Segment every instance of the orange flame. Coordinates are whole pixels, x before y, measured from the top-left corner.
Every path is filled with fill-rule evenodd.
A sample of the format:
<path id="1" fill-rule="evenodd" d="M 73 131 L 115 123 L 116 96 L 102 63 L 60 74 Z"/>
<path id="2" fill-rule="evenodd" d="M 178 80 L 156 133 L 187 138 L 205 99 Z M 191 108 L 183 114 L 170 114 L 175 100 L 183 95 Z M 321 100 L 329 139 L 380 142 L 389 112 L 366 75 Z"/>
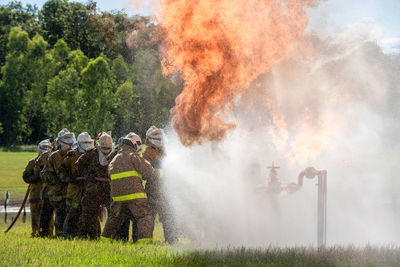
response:
<path id="1" fill-rule="evenodd" d="M 256 0 L 252 1 L 242 0 L 166 0 L 161 3 L 161 12 L 159 18 L 159 22 L 164 32 L 164 51 L 163 68 L 166 75 L 179 70 L 185 83 L 185 88 L 176 100 L 176 105 L 172 110 L 172 124 L 184 145 L 189 145 L 206 140 L 214 141 L 222 139 L 228 130 L 234 127 L 233 123 L 226 122 L 221 115 L 238 95 L 248 88 L 252 81 L 261 74 L 269 70 L 293 51 L 308 23 L 306 8 L 317 0 Z"/>

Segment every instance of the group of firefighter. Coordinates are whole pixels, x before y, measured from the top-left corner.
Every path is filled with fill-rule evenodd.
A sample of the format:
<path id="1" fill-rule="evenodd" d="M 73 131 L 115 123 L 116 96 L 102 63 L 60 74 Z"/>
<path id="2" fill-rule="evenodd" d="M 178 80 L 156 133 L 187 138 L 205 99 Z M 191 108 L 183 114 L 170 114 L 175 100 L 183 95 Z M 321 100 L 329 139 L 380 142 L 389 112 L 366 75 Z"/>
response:
<path id="1" fill-rule="evenodd" d="M 169 204 L 162 186 L 162 177 L 161 162 L 165 154 L 165 139 L 163 130 L 152 126 L 146 131 L 145 148 L 143 152 L 141 138 L 136 134 L 132 132 L 120 138 L 115 148 L 111 136 L 103 131 L 94 139 L 86 132 L 79 133 L 77 140 L 73 133 L 64 128 L 58 134 L 53 143 L 48 140 L 41 141 L 38 145 L 38 155 L 29 161 L 23 173 L 23 180 L 30 184 L 30 195 L 29 199 L 32 221 L 32 236 L 45 237 L 53 236 L 54 227 L 56 237 L 75 238 L 83 238 L 107 240 L 119 240 L 128 241 L 130 222 L 132 222 L 132 240 L 136 243 L 147 243 L 152 242 L 155 218 L 157 214 L 163 226 L 165 241 L 169 243 L 175 243 L 178 237 L 176 228 Z M 104 206 L 107 210 L 108 216 L 103 231 L 101 231 L 100 217 Z"/>

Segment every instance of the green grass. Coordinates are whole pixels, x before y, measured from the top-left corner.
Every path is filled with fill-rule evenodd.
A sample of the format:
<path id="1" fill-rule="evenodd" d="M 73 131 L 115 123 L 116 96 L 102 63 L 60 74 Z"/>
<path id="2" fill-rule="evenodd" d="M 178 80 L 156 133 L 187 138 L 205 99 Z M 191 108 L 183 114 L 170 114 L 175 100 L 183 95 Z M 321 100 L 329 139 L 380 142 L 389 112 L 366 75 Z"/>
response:
<path id="1" fill-rule="evenodd" d="M 20 220 L 8 234 L 2 233 L 6 227 L 2 219 L 0 226 L 0 266 L 131 266 L 398 266 L 400 261 L 400 247 L 375 247 L 369 246 L 362 248 L 352 247 L 332 247 L 319 249 L 307 247 L 285 248 L 270 247 L 257 249 L 241 248 L 222 248 L 218 249 L 196 248 L 194 244 L 187 241 L 182 241 L 173 246 L 162 243 L 161 231 L 157 230 L 155 234 L 155 244 L 149 245 L 138 245 L 130 243 L 77 240 L 45 239 L 29 237 L 30 230 L 28 222 L 23 224 Z"/>
<path id="2" fill-rule="evenodd" d="M 0 265 L 3 266 L 104 266 L 120 266 L 124 265 L 137 266 L 150 266 L 167 264 L 171 264 L 177 252 L 170 246 L 162 244 L 159 240 L 157 245 L 135 245 L 130 243 L 77 240 L 42 239 L 29 237 L 29 223 L 24 224 L 20 223 L 7 234 L 2 234 L 5 228 L 4 223 L 1 225 L 0 246 Z"/>
<path id="3" fill-rule="evenodd" d="M 23 171 L 28 161 L 37 155 L 35 152 L 0 152 L 0 199 L 3 200 L 5 190 L 9 190 L 12 199 L 23 199 L 28 185 L 23 181 L 22 176 Z"/>

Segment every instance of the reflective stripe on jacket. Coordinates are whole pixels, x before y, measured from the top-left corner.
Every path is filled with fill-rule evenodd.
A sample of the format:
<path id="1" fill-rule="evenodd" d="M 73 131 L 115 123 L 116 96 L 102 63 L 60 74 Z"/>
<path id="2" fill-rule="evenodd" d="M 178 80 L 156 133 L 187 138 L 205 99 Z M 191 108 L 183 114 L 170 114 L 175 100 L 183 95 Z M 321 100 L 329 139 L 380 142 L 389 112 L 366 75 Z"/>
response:
<path id="1" fill-rule="evenodd" d="M 122 145 L 120 150 L 110 163 L 108 168 L 111 181 L 111 196 L 114 201 L 126 201 L 135 199 L 146 198 L 147 197 L 142 184 L 142 179 L 147 180 L 156 179 L 160 177 L 160 172 L 152 167 L 148 161 L 144 159 L 129 146 L 127 145 Z"/>

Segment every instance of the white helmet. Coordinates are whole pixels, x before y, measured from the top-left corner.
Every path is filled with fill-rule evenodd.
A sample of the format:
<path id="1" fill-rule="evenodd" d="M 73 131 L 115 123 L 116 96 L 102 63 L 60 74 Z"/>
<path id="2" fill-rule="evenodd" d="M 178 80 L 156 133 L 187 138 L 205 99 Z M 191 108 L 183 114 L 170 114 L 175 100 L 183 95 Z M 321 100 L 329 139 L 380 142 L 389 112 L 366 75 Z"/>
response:
<path id="1" fill-rule="evenodd" d="M 134 132 L 130 132 L 130 133 L 126 135 L 124 139 L 130 141 L 132 145 L 131 146 L 137 151 L 135 152 L 139 152 L 141 149 L 142 142 L 140 137 L 135 133 Z"/>
<path id="2" fill-rule="evenodd" d="M 51 151 L 52 147 L 52 145 L 50 141 L 48 140 L 50 139 L 47 139 L 43 140 L 38 144 L 37 151 L 40 154 L 45 154 L 43 153 L 47 152 Z"/>
<path id="3" fill-rule="evenodd" d="M 157 148 L 162 149 L 164 146 L 164 131 L 161 129 L 154 126 L 151 126 L 147 131 L 146 133 L 146 137 L 145 144 Z"/>
<path id="4" fill-rule="evenodd" d="M 78 151 L 82 153 L 84 153 L 93 148 L 94 146 L 94 141 L 91 137 L 87 132 L 83 132 L 79 134 L 77 139 L 78 145 Z"/>
<path id="5" fill-rule="evenodd" d="M 99 150 L 104 154 L 109 154 L 112 150 L 113 146 L 113 142 L 111 136 L 107 134 L 104 134 L 99 138 L 98 145 Z"/>
<path id="6" fill-rule="evenodd" d="M 58 133 L 56 141 L 60 144 L 61 148 L 61 150 L 64 150 L 69 148 L 73 146 L 76 142 L 75 136 L 74 133 L 70 132 L 65 128 Z"/>

